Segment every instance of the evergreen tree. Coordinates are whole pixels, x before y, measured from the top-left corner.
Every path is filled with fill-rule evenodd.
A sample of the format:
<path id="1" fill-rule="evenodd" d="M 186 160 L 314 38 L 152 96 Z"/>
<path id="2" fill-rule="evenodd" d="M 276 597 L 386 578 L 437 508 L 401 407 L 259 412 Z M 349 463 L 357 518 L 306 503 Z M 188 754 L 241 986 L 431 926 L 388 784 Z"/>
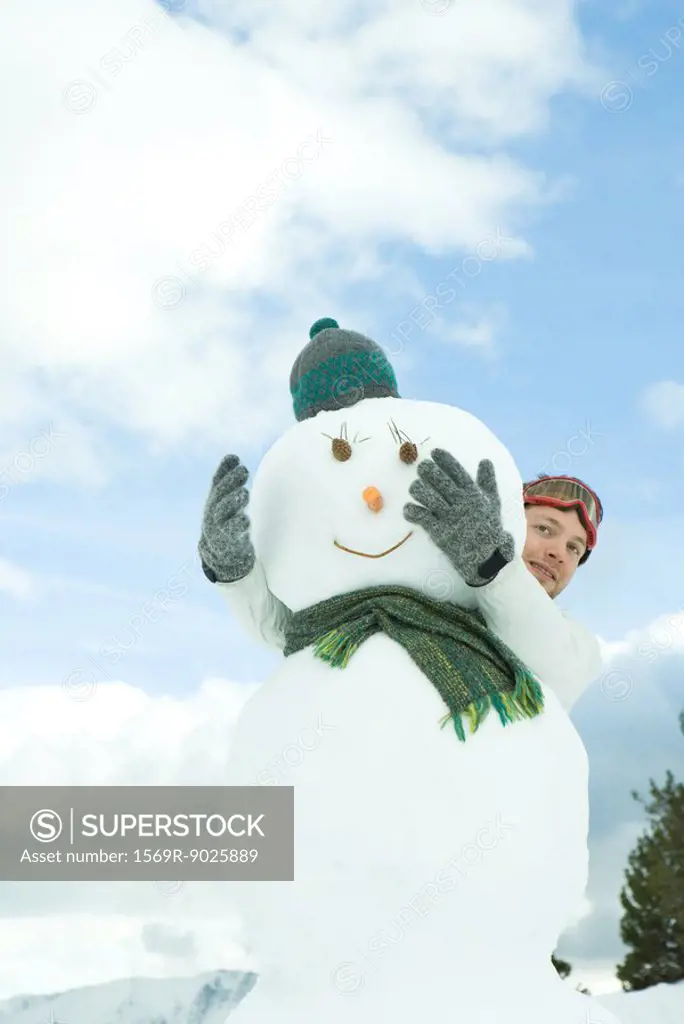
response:
<path id="1" fill-rule="evenodd" d="M 552 954 L 552 962 L 558 973 L 562 979 L 566 979 L 570 975 L 572 968 L 568 962 L 561 959 Z"/>
<path id="2" fill-rule="evenodd" d="M 568 978 L 572 971 L 572 966 L 567 962 L 558 957 L 553 953 L 551 959 L 553 965 L 562 979 Z M 580 984 L 576 986 L 577 990 L 585 994 L 591 994 L 587 988 Z"/>
<path id="3" fill-rule="evenodd" d="M 650 820 L 646 830 L 629 856 L 624 885 L 620 893 L 620 900 L 623 910 L 620 931 L 623 942 L 631 948 L 616 973 L 626 991 L 639 990 L 664 982 L 684 981 L 684 783 L 675 782 L 673 772 L 667 771 L 665 783 L 660 787 L 650 779 L 650 800 L 647 804 L 635 791 L 632 797 L 643 804 Z M 684 711 L 678 720 L 684 734 Z"/>

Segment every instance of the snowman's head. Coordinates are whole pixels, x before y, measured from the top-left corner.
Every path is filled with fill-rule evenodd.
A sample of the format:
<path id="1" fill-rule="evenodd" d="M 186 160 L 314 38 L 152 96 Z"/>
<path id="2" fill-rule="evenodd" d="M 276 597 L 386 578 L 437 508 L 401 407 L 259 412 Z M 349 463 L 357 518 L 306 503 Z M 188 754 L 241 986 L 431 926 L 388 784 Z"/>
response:
<path id="1" fill-rule="evenodd" d="M 521 477 L 509 452 L 483 423 L 464 410 L 436 403 L 389 397 L 362 400 L 350 408 L 324 411 L 292 427 L 268 451 L 256 472 L 248 509 L 256 554 L 264 569 L 271 592 L 293 611 L 353 590 L 380 585 L 402 585 L 467 606 L 474 606 L 474 594 L 422 528 L 408 522 L 402 513 L 406 503 L 415 501 L 408 492 L 418 465 L 435 448 L 445 448 L 476 478 L 479 460 L 489 458 L 494 465 L 501 498 L 504 528 L 512 534 L 519 555 L 526 533 Z"/>

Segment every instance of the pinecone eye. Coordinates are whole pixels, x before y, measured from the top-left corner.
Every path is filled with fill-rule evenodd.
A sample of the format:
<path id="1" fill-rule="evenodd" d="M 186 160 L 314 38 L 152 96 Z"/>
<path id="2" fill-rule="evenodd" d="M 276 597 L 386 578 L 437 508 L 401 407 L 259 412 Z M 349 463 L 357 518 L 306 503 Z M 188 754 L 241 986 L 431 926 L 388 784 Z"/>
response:
<path id="1" fill-rule="evenodd" d="M 340 437 L 335 437 L 332 442 L 332 454 L 337 460 L 343 462 L 348 460 L 352 454 L 352 449 L 350 444 L 347 440 Z"/>
<path id="2" fill-rule="evenodd" d="M 409 464 L 415 462 L 418 457 L 418 450 L 416 445 L 412 442 L 407 441 L 402 443 L 399 449 L 399 456 L 402 462 Z"/>

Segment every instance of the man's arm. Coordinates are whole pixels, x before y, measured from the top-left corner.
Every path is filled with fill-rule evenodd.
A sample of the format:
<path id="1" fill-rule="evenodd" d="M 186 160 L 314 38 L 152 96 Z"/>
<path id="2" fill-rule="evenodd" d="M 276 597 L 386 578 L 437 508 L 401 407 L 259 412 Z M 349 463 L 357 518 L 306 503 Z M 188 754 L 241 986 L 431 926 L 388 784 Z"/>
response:
<path id="1" fill-rule="evenodd" d="M 565 614 L 529 571 L 521 559 L 517 558 L 502 569 L 492 582 L 475 590 L 480 609 L 489 627 L 529 668 L 547 686 L 556 694 L 564 708 L 569 711 L 589 685 L 601 673 L 602 661 L 598 640 L 588 629 Z"/>
<path id="2" fill-rule="evenodd" d="M 269 590 L 264 572 L 260 563 L 256 561 L 250 573 L 236 582 L 216 582 L 216 586 L 232 612 L 249 635 L 258 642 L 271 648 L 282 650 L 285 645 L 285 625 L 291 613 Z"/>

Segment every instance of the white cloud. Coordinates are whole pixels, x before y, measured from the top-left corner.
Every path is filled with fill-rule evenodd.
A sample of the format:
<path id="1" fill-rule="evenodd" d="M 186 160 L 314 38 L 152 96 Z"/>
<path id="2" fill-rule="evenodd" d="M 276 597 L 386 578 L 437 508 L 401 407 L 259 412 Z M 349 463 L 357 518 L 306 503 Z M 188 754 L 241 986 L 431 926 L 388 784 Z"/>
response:
<path id="1" fill-rule="evenodd" d="M 601 656 L 605 665 L 618 654 L 624 653 L 629 650 L 629 645 L 625 640 L 615 641 L 607 641 L 601 637 L 597 637 L 599 644 Z"/>
<path id="2" fill-rule="evenodd" d="M 3 776 L 8 784 L 33 785 L 56 784 L 84 784 L 84 772 L 90 784 L 169 784 L 183 780 L 188 784 L 209 784 L 218 782 L 227 757 L 226 744 L 240 707 L 251 690 L 250 686 L 217 680 L 205 682 L 199 691 L 184 698 L 167 696 L 155 697 L 124 683 L 99 684 L 91 688 L 87 700 L 82 693 L 58 686 L 0 691 L 3 712 L 0 718 Z"/>
<path id="3" fill-rule="evenodd" d="M 430 254 L 471 251 L 500 230 L 513 239 L 525 210 L 553 199 L 553 185 L 502 151 L 507 143 L 546 127 L 550 99 L 563 90 L 588 88 L 590 81 L 571 1 L 494 0 L 456 5 L 443 18 L 431 17 L 416 0 L 351 4 L 346 0 L 197 4 L 202 15 L 221 30 L 184 16 L 168 19 L 151 0 L 71 0 L 56 6 L 48 0 L 26 0 L 3 11 L 4 50 L 0 85 L 14 100 L 3 108 L 2 233 L 8 258 L 0 330 L 5 390 L 22 398 L 4 406 L 2 428 L 21 444 L 45 407 L 68 419 L 79 445 L 65 450 L 69 473 L 89 479 L 108 462 L 95 454 L 104 423 L 136 432 L 155 450 L 181 441 L 231 438 L 236 446 L 259 441 L 291 419 L 287 382 L 292 360 L 305 342 L 309 322 L 327 313 L 371 334 L 375 324 L 355 322 L 354 304 L 345 304 L 345 290 L 376 264 L 380 245 L 411 244 Z M 390 273 L 378 279 L 379 293 L 394 294 Z M 279 314 L 266 315 L 264 299 L 276 301 Z"/>
<path id="4" fill-rule="evenodd" d="M 436 333 L 440 340 L 448 344 L 475 349 L 489 356 L 494 354 L 495 339 L 503 327 L 504 318 L 501 307 L 487 312 L 472 315 L 469 319 L 464 319 L 454 323 L 442 322 L 431 329 Z"/>
<path id="5" fill-rule="evenodd" d="M 165 924 L 157 923 L 148 924 L 142 928 L 142 940 L 145 947 L 149 952 L 176 958 L 185 959 L 193 958 L 196 954 L 196 940 L 192 932 L 182 932 Z"/>
<path id="6" fill-rule="evenodd" d="M 642 406 L 644 410 L 658 425 L 669 429 L 674 428 L 684 423 L 684 385 L 673 380 L 656 382 L 647 388 L 642 397 Z"/>
<path id="7" fill-rule="evenodd" d="M 24 599 L 33 595 L 35 584 L 34 577 L 24 569 L 0 557 L 0 592 L 4 592 L 17 599 Z"/>
<path id="8" fill-rule="evenodd" d="M 231 911 L 229 891 L 220 884 L 193 882 L 177 890 L 163 883 L 14 883 L 0 883 L 3 911 L 0 921 L 0 998 L 24 992 L 48 992 L 140 974 L 163 977 L 222 967 L 246 969 L 251 966 L 239 942 L 239 922 Z M 232 729 L 240 707 L 257 685 L 234 684 L 223 680 L 209 680 L 194 694 L 184 698 L 154 697 L 123 683 L 101 684 L 95 688 L 37 687 L 0 691 L 0 773 L 4 785 L 222 785 Z"/>
<path id="9" fill-rule="evenodd" d="M 450 341 L 451 340 L 458 344 L 473 347 L 482 347 L 489 348 L 493 342 L 494 330 L 494 326 L 490 320 L 486 319 L 481 319 L 472 323 L 462 323 L 454 325 L 449 332 Z"/>
<path id="10" fill-rule="evenodd" d="M 684 653 L 684 605 L 677 610 L 660 615 L 644 626 L 627 632 L 621 640 L 608 642 L 598 637 L 603 660 L 607 670 L 606 675 L 612 670 L 613 663 L 619 659 L 621 663 L 638 667 L 640 662 L 651 665 L 665 652 Z"/>

